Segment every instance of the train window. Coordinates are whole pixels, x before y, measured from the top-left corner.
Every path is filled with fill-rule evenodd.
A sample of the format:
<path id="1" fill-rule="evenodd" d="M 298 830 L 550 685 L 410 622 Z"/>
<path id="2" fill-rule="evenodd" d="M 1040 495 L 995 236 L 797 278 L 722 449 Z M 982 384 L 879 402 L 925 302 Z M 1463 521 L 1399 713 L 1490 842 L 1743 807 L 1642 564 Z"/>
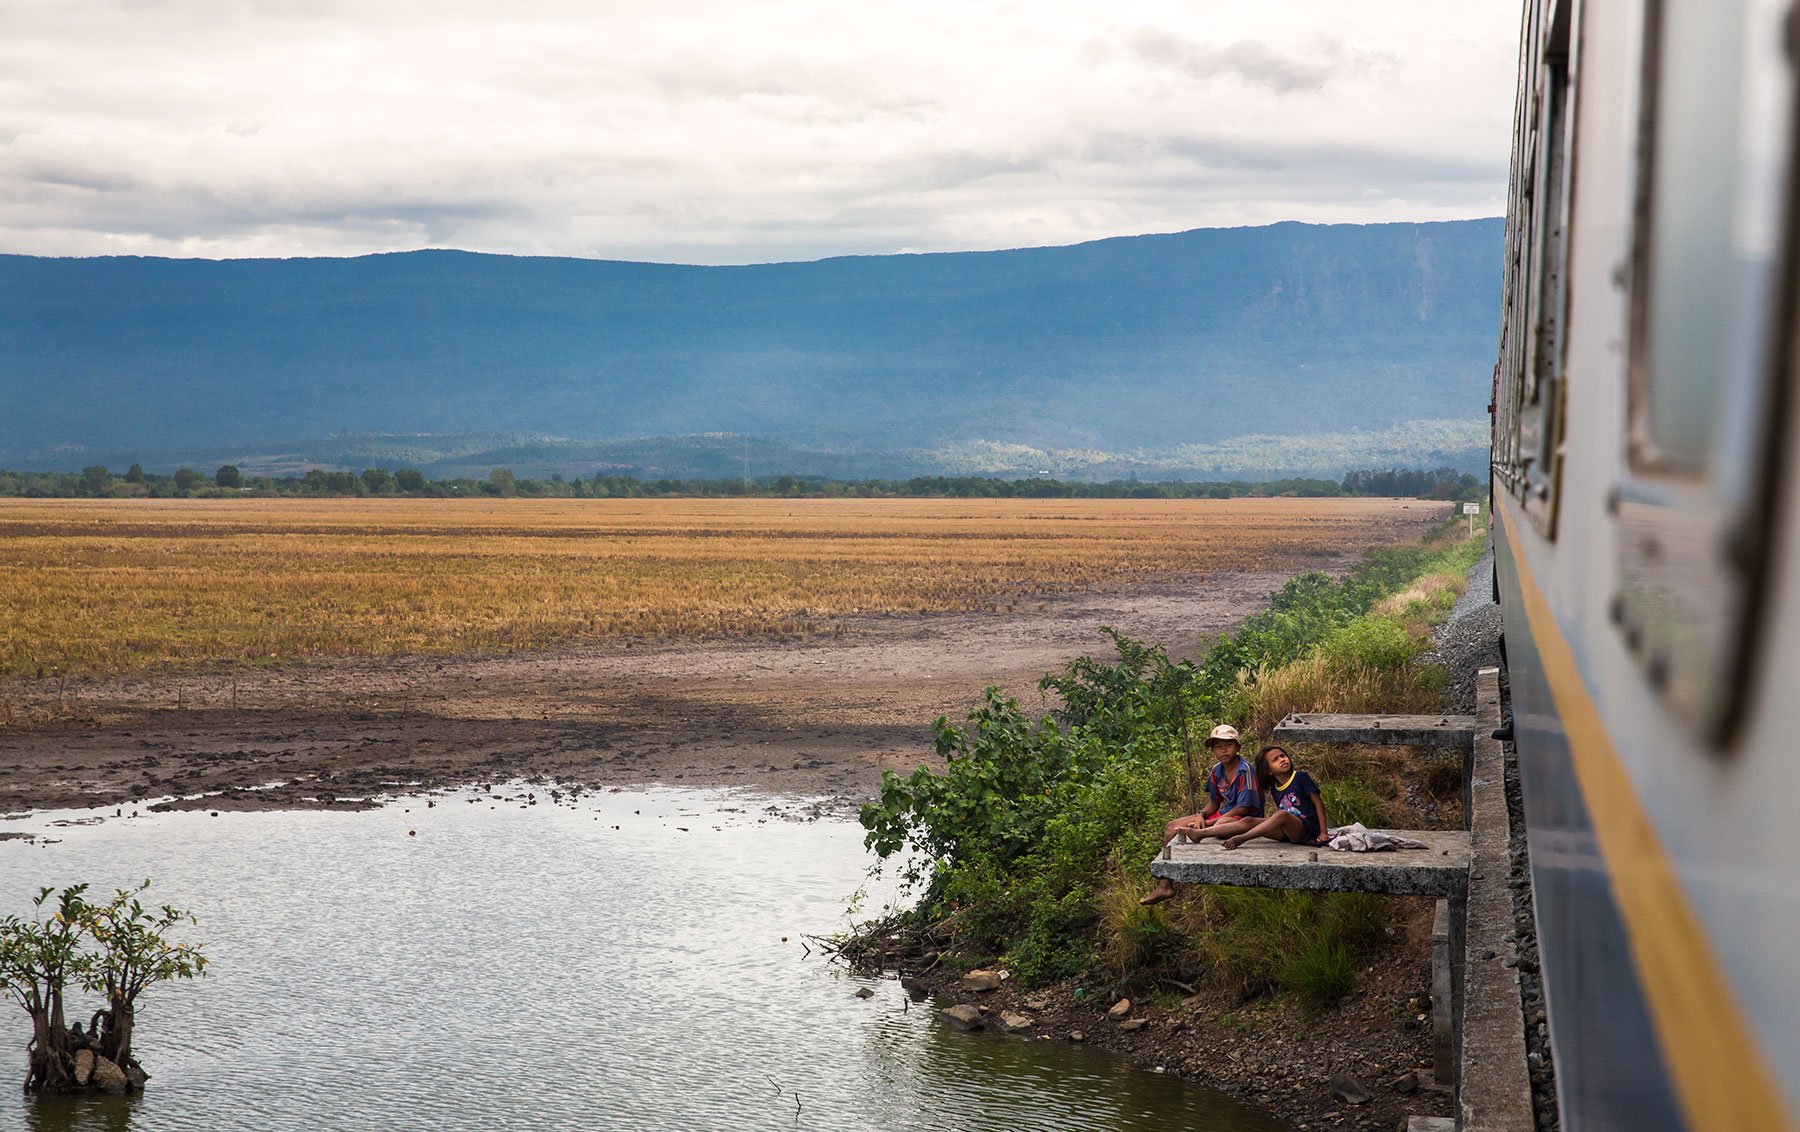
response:
<path id="1" fill-rule="evenodd" d="M 1762 528 L 1785 343 L 1780 267 L 1794 258 L 1781 245 L 1792 224 L 1786 201 L 1795 93 L 1786 46 L 1786 4 L 1775 0 L 1653 0 L 1646 9 L 1642 109 L 1634 228 L 1625 466 L 1613 509 L 1619 525 L 1619 589 L 1612 613 L 1628 648 L 1673 714 L 1691 724 L 1699 738 L 1726 742 L 1744 693 L 1761 557 Z"/>
<path id="2" fill-rule="evenodd" d="M 1562 455 L 1561 414 L 1568 219 L 1572 184 L 1572 0 L 1558 0 L 1528 12 L 1521 45 L 1524 76 L 1515 127 L 1520 140 L 1513 169 L 1500 371 L 1496 379 L 1496 476 L 1521 500 L 1524 512 L 1543 536 L 1554 538 Z"/>
<path id="3" fill-rule="evenodd" d="M 1719 416 L 1720 369 L 1740 328 L 1733 324 L 1736 258 L 1733 237 L 1737 139 L 1728 124 L 1739 122 L 1740 86 L 1729 78 L 1741 72 L 1743 12 L 1736 0 L 1663 0 L 1651 22 L 1659 47 L 1646 92 L 1655 117 L 1644 155 L 1638 253 L 1646 260 L 1635 308 L 1639 337 L 1632 364 L 1632 417 L 1628 434 L 1633 466 L 1665 472 L 1701 473 L 1707 465 Z"/>

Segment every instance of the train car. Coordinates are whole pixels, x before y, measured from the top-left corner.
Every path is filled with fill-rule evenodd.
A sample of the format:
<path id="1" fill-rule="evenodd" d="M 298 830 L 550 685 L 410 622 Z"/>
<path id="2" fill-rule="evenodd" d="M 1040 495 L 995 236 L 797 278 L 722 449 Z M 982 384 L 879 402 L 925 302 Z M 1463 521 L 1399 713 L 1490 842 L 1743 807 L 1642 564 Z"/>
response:
<path id="1" fill-rule="evenodd" d="M 1495 378 L 1492 482 L 1496 562 L 1546 1000 L 1563 1128 L 1749 1130 L 1792 1128 L 1800 1105 L 1800 524 L 1795 393 L 1800 355 L 1800 246 L 1795 167 L 1800 16 L 1772 0 L 1528 0 L 1524 14 L 1507 225 L 1501 343 Z"/>

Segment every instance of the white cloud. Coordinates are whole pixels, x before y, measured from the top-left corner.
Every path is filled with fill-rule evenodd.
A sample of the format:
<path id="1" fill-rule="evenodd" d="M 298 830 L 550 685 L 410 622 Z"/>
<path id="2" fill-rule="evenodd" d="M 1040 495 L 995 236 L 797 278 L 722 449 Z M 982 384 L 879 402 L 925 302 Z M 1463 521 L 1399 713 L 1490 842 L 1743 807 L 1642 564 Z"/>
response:
<path id="1" fill-rule="evenodd" d="M 454 246 L 488 251 L 719 262 L 1070 242 L 1109 235 L 1286 220 L 1359 221 L 1493 215 L 1502 207 L 1517 7 L 1301 0 L 1283 3 L 845 3 L 637 2 L 418 0 L 209 0 L 190 2 L 0 0 L 0 250 L 40 254 L 293 255 Z"/>

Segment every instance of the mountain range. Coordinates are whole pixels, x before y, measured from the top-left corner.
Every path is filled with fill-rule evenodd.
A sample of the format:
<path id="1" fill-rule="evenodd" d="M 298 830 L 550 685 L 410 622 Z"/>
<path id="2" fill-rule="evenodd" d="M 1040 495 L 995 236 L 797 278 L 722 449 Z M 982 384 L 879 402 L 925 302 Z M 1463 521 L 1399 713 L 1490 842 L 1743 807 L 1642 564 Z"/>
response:
<path id="1" fill-rule="evenodd" d="M 679 451 L 730 451 L 694 437 L 752 437 L 791 473 L 834 459 L 882 465 L 950 454 L 1014 452 L 1021 467 L 1066 452 L 1097 466 L 1185 467 L 1181 452 L 1229 452 L 1246 437 L 1263 438 L 1237 467 L 1279 469 L 1284 438 L 1387 436 L 1428 421 L 1480 442 L 1499 318 L 1502 221 L 1488 219 L 1440 223 L 1208 229 L 1012 251 L 854 257 L 752 266 L 695 266 L 427 251 L 344 258 L 233 260 L 0 257 L 0 466 L 53 468 L 216 455 L 298 459 L 335 445 L 359 464 L 377 453 L 373 436 L 427 438 L 441 450 L 473 451 L 468 436 L 526 438 L 522 464 L 604 460 L 607 450 L 669 437 L 655 458 L 680 475 Z"/>

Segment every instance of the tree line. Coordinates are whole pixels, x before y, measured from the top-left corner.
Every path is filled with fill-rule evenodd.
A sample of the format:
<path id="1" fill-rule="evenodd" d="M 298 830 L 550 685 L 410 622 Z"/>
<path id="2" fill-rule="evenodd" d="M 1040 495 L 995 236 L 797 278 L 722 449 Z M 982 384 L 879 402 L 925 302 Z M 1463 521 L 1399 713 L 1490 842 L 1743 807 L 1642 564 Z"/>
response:
<path id="1" fill-rule="evenodd" d="M 320 496 L 329 497 L 404 496 L 425 498 L 490 497 L 513 498 L 796 497 L 1105 498 L 1181 499 L 1188 498 L 1383 496 L 1453 500 L 1481 498 L 1487 489 L 1475 476 L 1446 467 L 1429 470 L 1400 468 L 1352 470 L 1341 479 L 1289 478 L 1265 481 L 1072 481 L 1047 476 L 1009 479 L 985 476 L 922 476 L 900 479 L 840 480 L 789 474 L 751 478 L 652 478 L 598 470 L 590 477 L 521 477 L 508 468 L 495 468 L 485 477 L 428 478 L 419 468 L 367 468 L 358 473 L 314 468 L 301 475 L 245 475 L 237 465 L 225 464 L 208 474 L 184 466 L 169 474 L 148 472 L 137 463 L 121 474 L 97 464 L 75 473 L 0 471 L 0 497 L 61 498 L 170 498 Z"/>

